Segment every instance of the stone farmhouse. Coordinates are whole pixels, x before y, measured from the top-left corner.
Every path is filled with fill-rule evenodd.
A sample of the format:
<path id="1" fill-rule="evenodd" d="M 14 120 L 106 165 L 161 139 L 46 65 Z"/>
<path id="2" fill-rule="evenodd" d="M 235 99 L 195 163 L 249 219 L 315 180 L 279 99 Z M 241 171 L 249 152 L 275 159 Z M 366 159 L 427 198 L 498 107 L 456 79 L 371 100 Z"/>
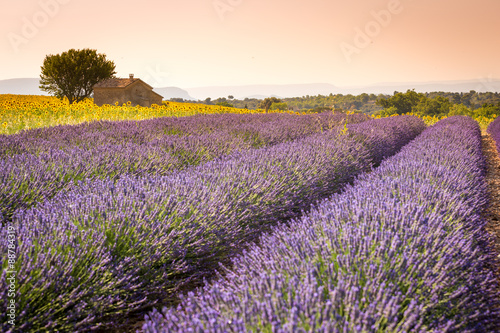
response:
<path id="1" fill-rule="evenodd" d="M 94 103 L 99 106 L 106 104 L 114 105 L 117 101 L 119 106 L 130 101 L 132 106 L 138 106 L 149 107 L 153 104 L 161 105 L 164 97 L 154 92 L 152 87 L 140 79 L 138 78 L 134 78 L 134 74 L 130 74 L 128 79 L 118 78 L 113 78 L 102 81 L 93 86 L 94 96 Z"/>

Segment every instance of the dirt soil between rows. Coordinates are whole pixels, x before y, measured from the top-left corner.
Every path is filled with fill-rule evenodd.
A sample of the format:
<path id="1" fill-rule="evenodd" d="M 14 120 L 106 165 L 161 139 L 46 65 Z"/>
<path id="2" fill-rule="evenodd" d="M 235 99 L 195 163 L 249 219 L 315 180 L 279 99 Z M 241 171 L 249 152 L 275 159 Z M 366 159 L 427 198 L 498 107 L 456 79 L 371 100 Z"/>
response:
<path id="1" fill-rule="evenodd" d="M 489 134 L 483 133 L 482 140 L 482 149 L 486 160 L 487 166 L 486 180 L 488 184 L 489 199 L 490 199 L 488 208 L 484 217 L 488 220 L 487 230 L 492 236 L 492 245 L 495 249 L 497 255 L 500 255 L 500 156 L 496 149 L 495 143 Z M 500 265 L 496 266 L 497 278 L 500 283 Z"/>

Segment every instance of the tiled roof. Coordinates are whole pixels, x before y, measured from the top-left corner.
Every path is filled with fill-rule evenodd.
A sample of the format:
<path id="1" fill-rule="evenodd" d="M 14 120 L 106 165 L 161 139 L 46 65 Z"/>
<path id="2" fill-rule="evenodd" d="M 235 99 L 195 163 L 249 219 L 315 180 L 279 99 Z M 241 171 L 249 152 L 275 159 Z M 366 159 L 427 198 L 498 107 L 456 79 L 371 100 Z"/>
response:
<path id="1" fill-rule="evenodd" d="M 107 79 L 98 83 L 93 87 L 96 88 L 124 88 L 133 83 L 140 80 L 141 79 L 134 78 L 132 79 L 128 78 L 122 79 L 124 78 L 110 78 L 112 79 Z"/>

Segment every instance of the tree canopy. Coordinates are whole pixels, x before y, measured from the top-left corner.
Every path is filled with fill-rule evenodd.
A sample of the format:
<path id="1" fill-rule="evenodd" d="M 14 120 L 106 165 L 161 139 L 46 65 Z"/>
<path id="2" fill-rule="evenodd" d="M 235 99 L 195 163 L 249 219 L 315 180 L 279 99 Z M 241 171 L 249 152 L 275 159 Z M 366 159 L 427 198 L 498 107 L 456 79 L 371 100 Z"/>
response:
<path id="1" fill-rule="evenodd" d="M 420 101 L 426 99 L 425 95 L 421 93 L 418 93 L 413 90 L 408 90 L 406 93 L 396 92 L 392 97 L 388 98 L 384 98 L 378 99 L 376 103 L 386 109 L 393 107 L 397 114 L 403 114 L 412 112 L 412 109 L 418 105 Z"/>
<path id="2" fill-rule="evenodd" d="M 271 97 L 269 98 L 265 98 L 261 103 L 259 107 L 259 108 L 263 109 L 267 112 L 273 104 L 274 103 L 281 103 L 283 102 L 279 99 L 275 97 Z"/>
<path id="3" fill-rule="evenodd" d="M 58 55 L 47 55 L 44 60 L 40 77 L 40 89 L 50 93 L 59 98 L 67 97 L 70 104 L 81 101 L 86 98 L 90 97 L 93 91 L 93 86 L 99 82 L 106 79 L 111 78 L 116 74 L 114 62 L 106 59 L 106 55 L 102 54 L 98 54 L 96 50 L 88 49 L 79 50 L 71 49 Z"/>
<path id="4" fill-rule="evenodd" d="M 277 110 L 284 111 L 288 110 L 288 105 L 285 103 L 272 103 L 270 110 Z"/>

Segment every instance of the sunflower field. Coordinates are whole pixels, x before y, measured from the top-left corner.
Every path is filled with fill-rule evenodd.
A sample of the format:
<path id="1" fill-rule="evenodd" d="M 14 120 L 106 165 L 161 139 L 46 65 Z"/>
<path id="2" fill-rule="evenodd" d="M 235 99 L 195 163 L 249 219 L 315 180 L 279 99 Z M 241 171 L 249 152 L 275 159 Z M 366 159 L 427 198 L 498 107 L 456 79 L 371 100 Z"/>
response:
<path id="1" fill-rule="evenodd" d="M 92 99 L 88 99 L 82 102 L 69 105 L 67 100 L 61 100 L 55 97 L 48 96 L 18 95 L 6 94 L 0 96 L 0 134 L 13 134 L 23 130 L 60 125 L 72 125 L 87 122 L 102 120 L 142 120 L 161 117 L 180 117 L 201 114 L 248 113 L 264 113 L 264 110 L 252 110 L 212 105 L 205 105 L 190 103 L 164 102 L 160 105 L 154 105 L 150 108 L 138 106 L 122 105 L 105 105 L 101 107 L 94 104 Z"/>
<path id="2" fill-rule="evenodd" d="M 154 105 L 150 108 L 139 106 L 133 106 L 129 104 L 117 105 L 105 105 L 101 107 L 94 104 L 92 99 L 70 105 L 66 99 L 62 100 L 51 96 L 0 94 L 0 134 L 13 134 L 23 130 L 61 125 L 74 125 L 82 123 L 103 120 L 117 121 L 122 120 L 142 120 L 163 117 L 181 117 L 199 114 L 223 114 L 227 113 L 246 114 L 265 113 L 264 109 L 243 109 L 214 105 L 207 105 L 195 103 L 184 103 L 164 101 L 162 105 Z M 419 117 L 429 126 L 447 117 L 423 116 L 413 113 L 407 113 L 410 115 Z M 488 126 L 496 117 L 491 118 L 480 116 L 474 118 L 479 124 L 484 132 Z M 271 110 L 270 113 L 280 113 L 301 114 L 292 111 Z M 372 116 L 377 119 L 382 116 Z"/>

